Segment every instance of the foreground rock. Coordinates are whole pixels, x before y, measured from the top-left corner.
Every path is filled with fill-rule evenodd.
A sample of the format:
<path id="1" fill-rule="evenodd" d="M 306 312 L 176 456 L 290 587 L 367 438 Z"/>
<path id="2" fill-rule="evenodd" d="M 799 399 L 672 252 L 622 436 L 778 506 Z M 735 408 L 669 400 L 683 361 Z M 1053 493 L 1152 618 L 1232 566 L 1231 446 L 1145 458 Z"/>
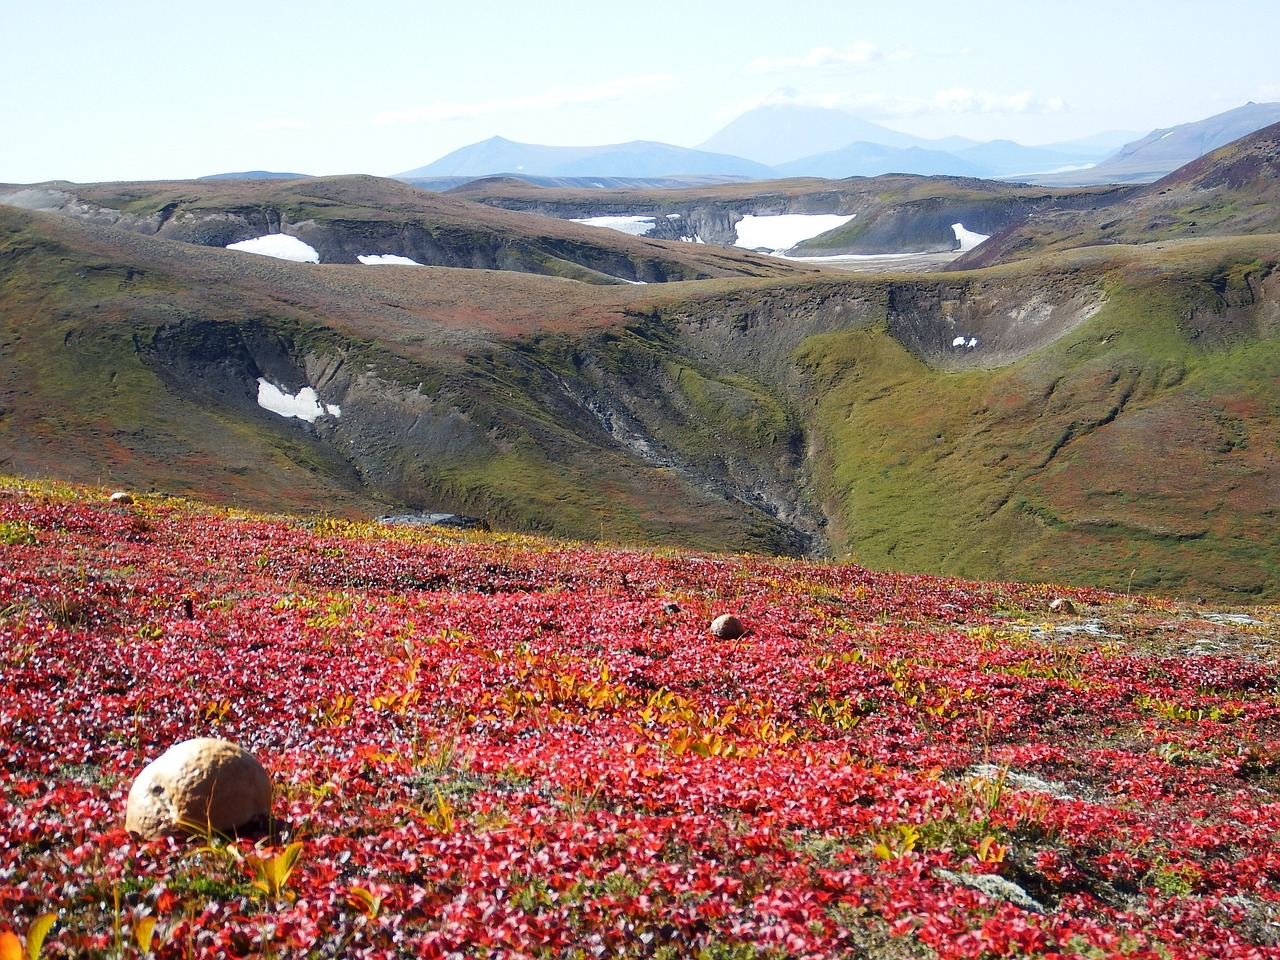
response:
<path id="1" fill-rule="evenodd" d="M 745 625 L 735 616 L 726 614 L 718 617 L 711 623 L 709 630 L 712 635 L 718 638 L 728 640 L 738 639 L 746 633 Z"/>
<path id="2" fill-rule="evenodd" d="M 183 836 L 208 832 L 230 833 L 257 823 L 265 823 L 270 816 L 272 789 L 268 774 L 256 758 L 236 744 L 218 739 L 198 738 L 178 743 L 145 767 L 132 786 L 127 801 L 126 828 L 130 834 L 144 840 L 151 840 L 166 836 Z"/>

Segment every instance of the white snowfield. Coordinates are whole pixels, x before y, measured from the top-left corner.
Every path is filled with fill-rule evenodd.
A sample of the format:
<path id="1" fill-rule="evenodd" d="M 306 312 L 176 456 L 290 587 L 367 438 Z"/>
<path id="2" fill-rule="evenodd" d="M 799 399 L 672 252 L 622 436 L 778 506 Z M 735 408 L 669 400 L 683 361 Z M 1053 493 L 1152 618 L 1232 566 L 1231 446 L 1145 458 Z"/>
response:
<path id="1" fill-rule="evenodd" d="M 379 255 L 358 255 L 357 258 L 360 263 L 366 265 L 422 265 L 422 264 L 408 257 L 390 254 L 381 254 Z"/>
<path id="2" fill-rule="evenodd" d="M 321 404 L 315 390 L 310 387 L 304 387 L 295 395 L 290 395 L 263 377 L 257 379 L 258 387 L 257 401 L 260 407 L 284 417 L 301 419 L 312 423 L 322 416 L 341 417 L 341 408 L 334 404 Z"/>
<path id="3" fill-rule="evenodd" d="M 766 249 L 772 252 L 781 253 L 804 241 L 841 226 L 854 219 L 854 215 L 816 214 L 784 214 L 780 215 L 744 215 L 735 227 L 737 237 L 734 246 L 750 249 Z"/>
<path id="4" fill-rule="evenodd" d="M 856 215 L 811 214 L 753 215 L 747 214 L 736 223 L 734 247 L 755 250 L 765 250 L 776 256 L 785 256 L 788 250 L 805 241 L 846 224 Z M 571 222 L 616 230 L 635 236 L 648 236 L 657 225 L 655 216 L 628 215 L 576 218 Z M 921 254 L 874 254 L 876 255 L 790 258 L 815 263 L 856 262 L 860 260 L 885 259 L 891 257 L 914 258 Z M 959 253 L 968 252 L 989 237 L 966 229 L 962 223 L 955 223 L 951 227 L 959 244 Z M 680 237 L 686 242 L 703 243 L 703 237 L 696 235 Z M 669 214 L 665 217 L 670 220 L 682 219 L 680 214 Z M 369 262 L 369 258 L 361 257 L 361 262 Z"/>
<path id="5" fill-rule="evenodd" d="M 956 223 L 952 225 L 952 229 L 958 242 L 960 243 L 959 252 L 966 252 L 971 250 L 987 239 L 989 239 L 989 235 L 983 235 L 967 230 L 962 223 Z"/>
<path id="6" fill-rule="evenodd" d="M 303 241 L 293 236 L 282 234 L 271 234 L 227 245 L 227 249 L 235 250 L 297 262 L 319 263 L 320 259 L 317 251 Z"/>
<path id="7" fill-rule="evenodd" d="M 646 236 L 656 227 L 655 216 L 605 216 L 577 219 L 572 219 L 573 222 L 591 226 L 609 228 L 635 236 Z"/>

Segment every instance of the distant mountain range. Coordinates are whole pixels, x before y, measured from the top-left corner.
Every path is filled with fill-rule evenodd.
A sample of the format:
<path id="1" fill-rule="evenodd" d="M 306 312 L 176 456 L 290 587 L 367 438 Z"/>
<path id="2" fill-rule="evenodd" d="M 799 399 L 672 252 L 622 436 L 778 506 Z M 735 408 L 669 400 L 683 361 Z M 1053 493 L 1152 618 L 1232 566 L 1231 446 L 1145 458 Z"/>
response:
<path id="1" fill-rule="evenodd" d="M 1250 103 L 1200 121 L 1152 131 L 1148 135 L 1127 144 L 1093 168 L 1079 173 L 1069 180 L 1049 177 L 1040 182 L 1052 185 L 1078 185 L 1127 182 L 1140 183 L 1153 182 L 1192 161 L 1227 144 L 1280 121 L 1280 103 Z"/>
<path id="2" fill-rule="evenodd" d="M 1249 104 L 1213 117 L 1140 136 L 1131 132 L 1110 132 L 1071 142 L 1026 146 L 1005 139 L 982 143 L 957 137 L 929 141 L 873 124 L 841 110 L 791 105 L 762 106 L 739 116 L 698 147 L 688 148 L 652 141 L 592 146 L 554 146 L 518 143 L 498 136 L 455 150 L 432 163 L 397 175 L 397 179 L 423 183 L 448 178 L 474 178 L 497 176 L 572 178 L 738 178 L 821 177 L 831 179 L 892 173 L 1010 179 L 1055 186 L 1151 182 L 1206 153 L 1280 120 L 1280 103 Z"/>
<path id="3" fill-rule="evenodd" d="M 866 121 L 844 110 L 787 104 L 775 104 L 762 106 L 741 114 L 696 148 L 700 150 L 742 156 L 776 167 L 807 157 L 827 154 L 860 142 L 898 149 L 919 148 L 926 150 L 948 151 L 977 145 L 977 141 L 956 137 L 935 141 L 926 140 Z"/>
<path id="4" fill-rule="evenodd" d="M 210 175 L 198 178 L 200 180 L 245 179 L 297 179 L 311 177 L 307 174 L 286 172 L 277 172 L 262 170 L 254 170 L 252 171 L 233 172 Z"/>
<path id="5" fill-rule="evenodd" d="M 487 140 L 461 148 L 430 164 L 398 175 L 399 179 L 408 180 L 444 176 L 485 176 L 504 173 L 524 173 L 556 177 L 660 177 L 674 174 L 693 175 L 733 175 L 759 179 L 775 178 L 778 174 L 767 165 L 741 157 L 698 150 L 652 141 L 642 141 L 596 146 L 562 147 L 520 143 L 496 136 Z"/>

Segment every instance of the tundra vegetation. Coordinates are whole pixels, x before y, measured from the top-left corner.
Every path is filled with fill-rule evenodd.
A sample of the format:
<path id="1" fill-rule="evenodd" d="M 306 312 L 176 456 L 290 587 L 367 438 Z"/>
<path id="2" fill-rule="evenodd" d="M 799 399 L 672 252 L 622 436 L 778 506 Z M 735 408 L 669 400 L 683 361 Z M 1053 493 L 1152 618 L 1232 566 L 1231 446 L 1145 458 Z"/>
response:
<path id="1" fill-rule="evenodd" d="M 1280 608 L 1228 609 L 1088 588 L 946 579 L 813 561 L 617 548 L 525 536 L 392 527 L 341 519 L 258 514 L 154 494 L 111 503 L 104 490 L 9 478 L 0 489 L 0 957 L 431 957 L 964 958 L 1029 957 L 1254 958 L 1279 956 L 1280 701 L 1275 660 Z M 273 774 L 275 818 L 264 836 L 132 841 L 122 826 L 131 779 L 171 744 L 200 735 L 246 746 Z M 718 640 L 707 626 L 725 612 L 741 618 L 746 635 Z"/>

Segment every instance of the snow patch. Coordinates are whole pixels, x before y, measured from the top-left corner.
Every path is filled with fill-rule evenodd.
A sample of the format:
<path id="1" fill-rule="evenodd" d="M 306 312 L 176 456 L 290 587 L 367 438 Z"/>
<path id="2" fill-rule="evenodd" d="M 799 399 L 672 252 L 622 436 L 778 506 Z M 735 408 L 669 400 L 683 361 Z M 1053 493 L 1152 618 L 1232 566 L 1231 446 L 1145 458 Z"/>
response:
<path id="1" fill-rule="evenodd" d="M 293 236 L 282 234 L 271 234 L 226 245 L 228 249 L 297 262 L 319 263 L 320 259 L 317 251 L 303 241 Z"/>
<path id="2" fill-rule="evenodd" d="M 749 249 L 765 249 L 775 252 L 782 252 L 800 243 L 841 226 L 854 219 L 854 215 L 811 214 L 755 215 L 743 215 L 735 227 L 737 238 L 734 245 Z"/>
<path id="3" fill-rule="evenodd" d="M 257 378 L 258 388 L 257 401 L 260 407 L 284 417 L 301 419 L 312 423 L 322 416 L 341 417 L 341 408 L 334 404 L 321 404 L 315 390 L 310 387 L 304 387 L 295 395 L 290 395 L 263 377 Z"/>
<path id="4" fill-rule="evenodd" d="M 656 224 L 653 216 L 603 216 L 587 218 L 573 218 L 572 222 L 592 226 L 609 228 L 635 236 L 646 236 L 653 230 Z"/>
<path id="5" fill-rule="evenodd" d="M 962 223 L 956 223 L 951 226 L 956 238 L 960 245 L 959 252 L 966 252 L 973 249 L 980 244 L 989 238 L 990 235 L 983 235 L 967 230 Z"/>
<path id="6" fill-rule="evenodd" d="M 380 255 L 361 255 L 357 257 L 358 261 L 362 264 L 369 265 L 423 265 L 420 263 L 410 258 L 398 255 L 388 254 L 382 254 Z"/>
<path id="7" fill-rule="evenodd" d="M 960 348 L 971 349 L 976 348 L 979 344 L 979 340 L 975 337 L 967 337 L 962 335 L 954 338 L 951 345 L 954 348 Z"/>

